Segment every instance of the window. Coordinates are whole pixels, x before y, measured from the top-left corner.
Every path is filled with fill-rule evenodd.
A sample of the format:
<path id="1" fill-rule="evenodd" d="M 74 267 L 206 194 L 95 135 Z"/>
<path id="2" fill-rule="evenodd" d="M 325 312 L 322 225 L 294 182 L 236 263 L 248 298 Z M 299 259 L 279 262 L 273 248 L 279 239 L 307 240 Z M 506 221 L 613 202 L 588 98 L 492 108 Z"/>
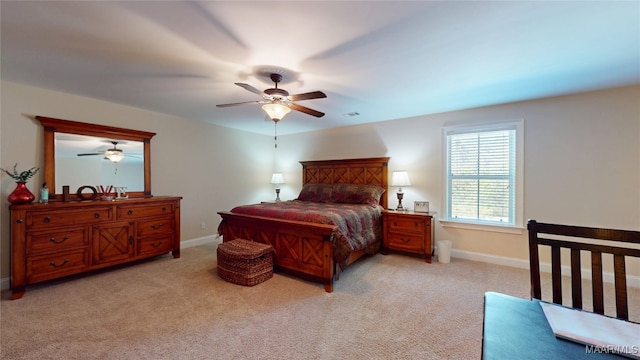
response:
<path id="1" fill-rule="evenodd" d="M 522 137 L 523 120 L 515 122 L 509 122 L 481 125 L 450 127 L 444 129 L 445 159 L 446 169 L 445 182 L 446 186 L 445 213 L 445 221 L 473 224 L 522 227 L 522 170 Z"/>

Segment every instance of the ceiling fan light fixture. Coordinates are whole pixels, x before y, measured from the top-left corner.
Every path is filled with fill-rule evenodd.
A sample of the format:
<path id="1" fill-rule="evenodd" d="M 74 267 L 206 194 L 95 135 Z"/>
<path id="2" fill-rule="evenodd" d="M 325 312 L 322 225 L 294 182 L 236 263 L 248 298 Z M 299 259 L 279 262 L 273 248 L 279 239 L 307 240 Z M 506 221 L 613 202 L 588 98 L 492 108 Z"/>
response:
<path id="1" fill-rule="evenodd" d="M 267 114 L 274 122 L 280 121 L 283 117 L 291 111 L 289 107 L 278 102 L 275 102 L 263 105 L 262 108 Z"/>
<path id="2" fill-rule="evenodd" d="M 105 154 L 105 158 L 115 163 L 116 163 L 122 160 L 124 157 L 123 153 L 120 151 L 108 150 Z"/>

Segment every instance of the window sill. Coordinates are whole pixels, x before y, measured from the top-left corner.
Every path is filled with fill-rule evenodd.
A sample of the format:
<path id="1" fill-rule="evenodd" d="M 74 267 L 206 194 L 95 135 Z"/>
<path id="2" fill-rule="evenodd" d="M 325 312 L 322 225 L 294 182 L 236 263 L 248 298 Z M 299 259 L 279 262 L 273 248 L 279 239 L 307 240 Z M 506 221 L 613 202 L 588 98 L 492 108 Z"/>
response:
<path id="1" fill-rule="evenodd" d="M 491 225 L 470 223 L 453 221 L 443 220 L 439 220 L 440 224 L 444 227 L 448 227 L 465 229 L 483 231 L 497 232 L 504 233 L 517 234 L 521 234 L 525 231 L 523 227 L 513 226 L 505 226 Z"/>

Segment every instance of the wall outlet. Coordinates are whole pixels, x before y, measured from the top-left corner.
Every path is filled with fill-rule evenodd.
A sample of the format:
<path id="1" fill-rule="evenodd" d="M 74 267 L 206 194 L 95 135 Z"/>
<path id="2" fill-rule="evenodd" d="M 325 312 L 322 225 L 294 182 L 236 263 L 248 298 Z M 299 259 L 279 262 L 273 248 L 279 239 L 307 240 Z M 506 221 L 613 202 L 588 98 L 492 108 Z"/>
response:
<path id="1" fill-rule="evenodd" d="M 206 229 L 206 224 L 203 220 L 203 222 L 201 222 L 200 227 L 202 229 Z"/>

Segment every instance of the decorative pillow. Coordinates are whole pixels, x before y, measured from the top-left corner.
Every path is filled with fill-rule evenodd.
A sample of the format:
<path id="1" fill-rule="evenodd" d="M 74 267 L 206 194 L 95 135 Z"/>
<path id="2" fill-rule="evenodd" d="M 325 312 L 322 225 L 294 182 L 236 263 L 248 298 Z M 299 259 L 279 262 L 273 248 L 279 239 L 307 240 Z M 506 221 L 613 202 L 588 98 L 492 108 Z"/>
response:
<path id="1" fill-rule="evenodd" d="M 329 184 L 305 184 L 299 194 L 297 200 L 320 202 L 325 202 L 330 201 L 333 185 Z"/>
<path id="2" fill-rule="evenodd" d="M 378 205 L 380 200 L 381 195 L 386 191 L 381 187 L 373 185 L 364 185 L 342 184 L 334 184 L 331 196 L 331 201 L 338 203 L 361 204 L 365 204 Z"/>

